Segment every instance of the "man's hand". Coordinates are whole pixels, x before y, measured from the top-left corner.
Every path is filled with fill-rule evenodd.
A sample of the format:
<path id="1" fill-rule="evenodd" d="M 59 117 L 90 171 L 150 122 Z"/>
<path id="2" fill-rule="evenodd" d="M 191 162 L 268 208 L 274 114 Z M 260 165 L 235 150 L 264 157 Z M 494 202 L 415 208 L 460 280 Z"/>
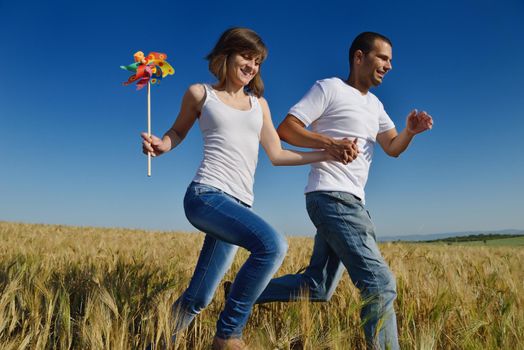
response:
<path id="1" fill-rule="evenodd" d="M 406 125 L 406 129 L 409 134 L 415 135 L 431 129 L 433 125 L 433 120 L 431 116 L 427 112 L 423 111 L 418 113 L 417 110 L 413 110 L 407 117 Z"/>
<path id="2" fill-rule="evenodd" d="M 347 164 L 353 161 L 358 156 L 359 152 L 357 144 L 357 139 L 351 140 L 346 138 L 342 139 L 335 139 L 329 136 L 307 130 L 303 122 L 296 117 L 290 114 L 288 114 L 284 120 L 279 126 L 277 131 L 281 140 L 298 147 L 304 147 L 316 149 L 324 149 L 330 156 L 331 160 L 341 162 Z"/>
<path id="3" fill-rule="evenodd" d="M 394 157 L 398 157 L 401 153 L 405 151 L 415 135 L 416 135 L 432 128 L 433 124 L 433 119 L 426 111 L 419 112 L 415 109 L 408 114 L 405 127 L 399 135 L 395 128 L 388 130 L 377 135 L 377 140 L 387 155 Z"/>
<path id="4" fill-rule="evenodd" d="M 332 144 L 327 147 L 326 146 L 326 150 L 331 156 L 336 161 L 342 162 L 343 164 L 347 164 L 351 162 L 356 159 L 359 153 L 357 142 L 357 138 L 350 140 L 345 138 L 340 140 L 332 140 Z"/>

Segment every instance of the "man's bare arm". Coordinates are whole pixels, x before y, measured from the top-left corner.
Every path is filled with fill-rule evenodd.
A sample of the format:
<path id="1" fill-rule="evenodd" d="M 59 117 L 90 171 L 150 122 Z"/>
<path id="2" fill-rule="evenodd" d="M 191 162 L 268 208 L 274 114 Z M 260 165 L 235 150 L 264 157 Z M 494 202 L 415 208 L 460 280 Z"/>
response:
<path id="1" fill-rule="evenodd" d="M 284 141 L 294 146 L 318 149 L 324 149 L 330 153 L 337 160 L 346 164 L 354 160 L 358 155 L 357 139 L 352 140 L 346 139 L 338 140 L 322 134 L 316 133 L 306 129 L 305 125 L 297 118 L 289 113 L 279 126 L 277 130 L 280 138 Z"/>

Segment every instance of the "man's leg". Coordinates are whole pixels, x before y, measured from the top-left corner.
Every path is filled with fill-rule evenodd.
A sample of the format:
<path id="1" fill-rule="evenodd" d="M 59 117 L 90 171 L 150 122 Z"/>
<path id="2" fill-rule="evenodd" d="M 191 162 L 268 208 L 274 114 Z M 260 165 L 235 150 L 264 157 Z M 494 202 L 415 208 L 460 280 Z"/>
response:
<path id="1" fill-rule="evenodd" d="M 316 234 L 313 251 L 309 266 L 306 269 L 304 273 L 290 274 L 272 279 L 262 294 L 257 300 L 257 303 L 263 303 L 277 301 L 295 301 L 307 296 L 310 301 L 328 301 L 331 297 L 343 273 L 343 266 L 338 257 L 321 235 Z"/>
<path id="2" fill-rule="evenodd" d="M 398 340 L 396 317 L 393 307 L 393 303 L 396 296 L 396 286 L 394 277 L 383 258 L 376 243 L 375 238 L 374 228 L 368 213 L 360 200 L 348 193 L 338 192 L 315 192 L 307 194 L 308 211 L 320 235 L 324 238 L 346 267 L 353 282 L 360 291 L 365 304 L 361 311 L 361 316 L 369 349 L 399 349 Z"/>

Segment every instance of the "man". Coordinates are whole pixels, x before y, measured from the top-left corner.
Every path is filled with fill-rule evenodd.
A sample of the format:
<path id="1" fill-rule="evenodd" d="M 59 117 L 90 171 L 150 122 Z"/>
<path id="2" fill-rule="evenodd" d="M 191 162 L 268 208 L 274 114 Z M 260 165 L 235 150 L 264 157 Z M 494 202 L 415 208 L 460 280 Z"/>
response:
<path id="1" fill-rule="evenodd" d="M 377 33 L 365 32 L 355 38 L 349 51 L 350 73 L 348 80 L 334 78 L 317 81 L 305 96 L 292 108 L 277 130 L 281 139 L 295 146 L 327 150 L 344 163 L 334 162 L 313 163 L 305 193 L 308 213 L 317 230 L 310 264 L 302 274 L 288 275 L 273 279 L 259 298 L 256 303 L 297 300 L 305 289 L 310 301 L 329 301 L 340 279 L 345 265 L 353 282 L 360 292 L 365 304 L 361 311 L 368 349 L 399 349 L 396 320 L 393 304 L 396 294 L 396 286 L 394 277 L 380 253 L 375 238 L 374 228 L 364 204 L 365 195 L 364 190 L 373 153 L 374 144 L 378 142 L 388 156 L 398 157 L 408 146 L 414 136 L 432 127 L 432 117 L 425 112 L 412 111 L 407 117 L 407 126 L 399 134 L 378 98 L 368 90 L 380 85 L 386 73 L 392 69 L 392 45 L 389 39 Z M 311 130 L 306 129 L 311 124 Z"/>

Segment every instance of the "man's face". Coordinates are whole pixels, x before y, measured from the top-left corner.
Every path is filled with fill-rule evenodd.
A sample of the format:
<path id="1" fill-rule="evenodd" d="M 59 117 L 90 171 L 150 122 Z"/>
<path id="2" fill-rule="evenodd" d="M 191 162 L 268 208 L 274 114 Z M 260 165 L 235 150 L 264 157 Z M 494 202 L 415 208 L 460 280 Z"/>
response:
<path id="1" fill-rule="evenodd" d="M 392 69 L 392 48 L 388 43 L 380 39 L 375 39 L 374 47 L 368 54 L 362 54 L 360 65 L 360 75 L 363 81 L 366 82 L 369 87 L 375 86 L 375 87 L 381 84 L 384 77 L 387 72 Z"/>

